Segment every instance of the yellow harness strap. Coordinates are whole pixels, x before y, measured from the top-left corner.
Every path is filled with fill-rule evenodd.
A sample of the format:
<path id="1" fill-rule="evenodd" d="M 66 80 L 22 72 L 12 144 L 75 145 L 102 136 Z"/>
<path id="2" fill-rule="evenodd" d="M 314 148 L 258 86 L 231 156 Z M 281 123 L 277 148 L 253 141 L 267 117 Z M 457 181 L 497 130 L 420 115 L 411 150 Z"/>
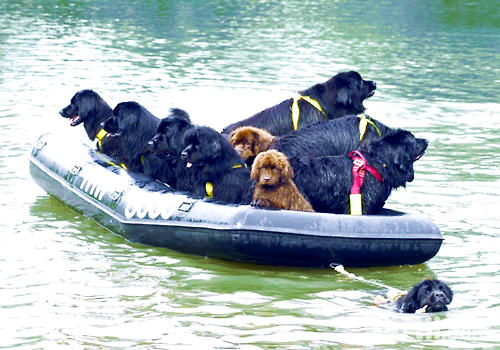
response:
<path id="1" fill-rule="evenodd" d="M 367 127 L 368 124 L 372 125 L 376 130 L 379 136 L 381 136 L 381 133 L 379 129 L 376 124 L 363 113 L 357 116 L 360 118 L 359 127 L 360 140 L 361 142 L 363 138 L 366 131 Z"/>
<path id="2" fill-rule="evenodd" d="M 212 183 L 210 182 L 206 182 L 205 187 L 205 188 L 207 195 L 208 198 L 212 198 L 213 200 L 213 191 L 214 187 Z"/>
<path id="3" fill-rule="evenodd" d="M 292 119 L 294 131 L 298 129 L 299 118 L 300 116 L 300 110 L 298 102 L 302 99 L 310 104 L 318 110 L 326 117 L 326 114 L 322 108 L 318 101 L 308 96 L 304 96 L 299 94 L 297 94 L 293 99 L 291 110 L 292 110 Z"/>
<path id="4" fill-rule="evenodd" d="M 100 151 L 101 149 L 102 151 L 102 142 L 104 138 L 108 135 L 108 132 L 106 130 L 102 129 L 96 134 L 97 143 Z M 123 168 L 123 169 L 128 170 L 128 168 L 124 163 L 120 163 L 120 165 L 119 166 Z M 118 166 L 116 163 L 109 161 L 108 164 L 109 164 L 116 167 Z M 143 161 L 143 158 L 141 158 L 141 161 Z"/>
<path id="5" fill-rule="evenodd" d="M 102 148 L 102 141 L 108 134 L 108 132 L 106 130 L 102 129 L 96 134 L 97 143 L 100 151 Z"/>
<path id="6" fill-rule="evenodd" d="M 118 165 L 115 163 L 111 161 L 109 161 L 106 163 L 115 167 L 119 167 L 118 166 L 126 170 L 128 170 L 128 167 L 123 163 L 121 163 Z"/>
<path id="7" fill-rule="evenodd" d="M 213 183 L 209 182 L 206 182 L 205 187 L 206 193 L 208 198 L 214 198 L 213 193 L 214 188 Z M 242 165 L 243 164 L 237 164 L 232 166 L 232 169 L 242 168 L 245 167 L 246 169 L 247 165 L 246 164 Z"/>

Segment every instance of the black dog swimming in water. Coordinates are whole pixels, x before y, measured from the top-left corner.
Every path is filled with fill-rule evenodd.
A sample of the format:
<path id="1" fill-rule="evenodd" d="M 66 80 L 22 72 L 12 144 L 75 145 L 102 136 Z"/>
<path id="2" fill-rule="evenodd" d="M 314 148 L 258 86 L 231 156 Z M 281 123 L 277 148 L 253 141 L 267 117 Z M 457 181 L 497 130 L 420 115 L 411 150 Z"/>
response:
<path id="1" fill-rule="evenodd" d="M 334 76 L 324 83 L 317 84 L 305 90 L 299 92 L 300 95 L 306 97 L 295 100 L 298 105 L 295 107 L 300 110 L 300 119 L 296 120 L 298 128 L 321 121 L 333 119 L 349 115 L 356 115 L 365 111 L 363 101 L 374 94 L 377 84 L 373 81 L 364 80 L 358 72 L 352 71 L 348 72 L 342 72 Z M 232 131 L 241 126 L 252 126 L 264 129 L 276 136 L 280 136 L 288 134 L 295 130 L 292 112 L 294 105 L 294 99 L 288 99 L 272 107 L 266 109 L 250 117 L 227 126 L 223 130 L 222 134 L 230 134 Z"/>
<path id="2" fill-rule="evenodd" d="M 407 294 L 402 296 L 396 300 L 396 309 L 398 312 L 407 313 L 423 312 L 428 313 L 446 311 L 453 298 L 453 293 L 450 287 L 445 282 L 435 279 L 427 279 L 414 286 Z"/>

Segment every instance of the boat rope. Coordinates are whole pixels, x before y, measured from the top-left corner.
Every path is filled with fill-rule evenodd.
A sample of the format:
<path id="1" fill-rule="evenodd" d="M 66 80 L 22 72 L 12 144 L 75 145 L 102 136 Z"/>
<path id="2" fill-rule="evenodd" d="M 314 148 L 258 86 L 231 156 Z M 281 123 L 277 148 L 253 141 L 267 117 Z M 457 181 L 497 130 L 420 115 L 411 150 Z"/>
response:
<path id="1" fill-rule="evenodd" d="M 407 293 L 406 291 L 403 291 L 393 287 L 391 287 L 382 283 L 371 280 L 365 279 L 345 270 L 342 264 L 331 263 L 330 266 L 332 268 L 337 272 L 350 278 L 361 282 L 379 287 L 383 288 L 387 290 L 387 297 L 392 301 L 396 300 Z"/>

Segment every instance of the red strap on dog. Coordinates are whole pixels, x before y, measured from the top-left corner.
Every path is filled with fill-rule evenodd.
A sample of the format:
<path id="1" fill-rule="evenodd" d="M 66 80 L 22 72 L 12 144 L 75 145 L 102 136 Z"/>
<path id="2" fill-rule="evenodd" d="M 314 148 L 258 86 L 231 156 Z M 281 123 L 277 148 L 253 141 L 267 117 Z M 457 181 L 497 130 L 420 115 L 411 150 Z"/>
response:
<path id="1" fill-rule="evenodd" d="M 366 160 L 364 156 L 362 155 L 360 151 L 356 150 L 350 153 L 350 157 L 353 161 L 352 173 L 353 175 L 353 181 L 351 189 L 351 194 L 361 194 L 361 188 L 363 184 L 365 175 L 367 171 L 373 175 L 379 182 L 382 182 L 382 177 L 378 171 L 374 168 L 368 165 Z"/>

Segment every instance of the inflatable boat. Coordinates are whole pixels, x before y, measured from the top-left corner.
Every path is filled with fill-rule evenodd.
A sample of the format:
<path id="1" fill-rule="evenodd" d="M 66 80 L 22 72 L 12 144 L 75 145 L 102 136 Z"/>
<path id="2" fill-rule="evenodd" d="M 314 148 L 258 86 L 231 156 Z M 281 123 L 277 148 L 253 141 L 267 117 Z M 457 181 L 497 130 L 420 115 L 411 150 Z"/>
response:
<path id="1" fill-rule="evenodd" d="M 43 134 L 32 149 L 30 160 L 30 171 L 34 181 L 48 193 L 114 232 L 123 236 L 130 241 L 164 247 L 182 252 L 235 261 L 282 266 L 329 267 L 332 263 L 347 266 L 372 266 L 416 264 L 425 262 L 436 255 L 443 241 L 439 228 L 433 223 L 425 218 L 384 208 L 378 215 L 358 216 L 260 209 L 247 205 L 228 205 L 208 199 L 195 198 L 185 193 L 176 191 L 167 185 L 122 168 L 112 159 L 96 151 L 92 145 L 85 141 L 65 138 L 55 134 Z"/>

